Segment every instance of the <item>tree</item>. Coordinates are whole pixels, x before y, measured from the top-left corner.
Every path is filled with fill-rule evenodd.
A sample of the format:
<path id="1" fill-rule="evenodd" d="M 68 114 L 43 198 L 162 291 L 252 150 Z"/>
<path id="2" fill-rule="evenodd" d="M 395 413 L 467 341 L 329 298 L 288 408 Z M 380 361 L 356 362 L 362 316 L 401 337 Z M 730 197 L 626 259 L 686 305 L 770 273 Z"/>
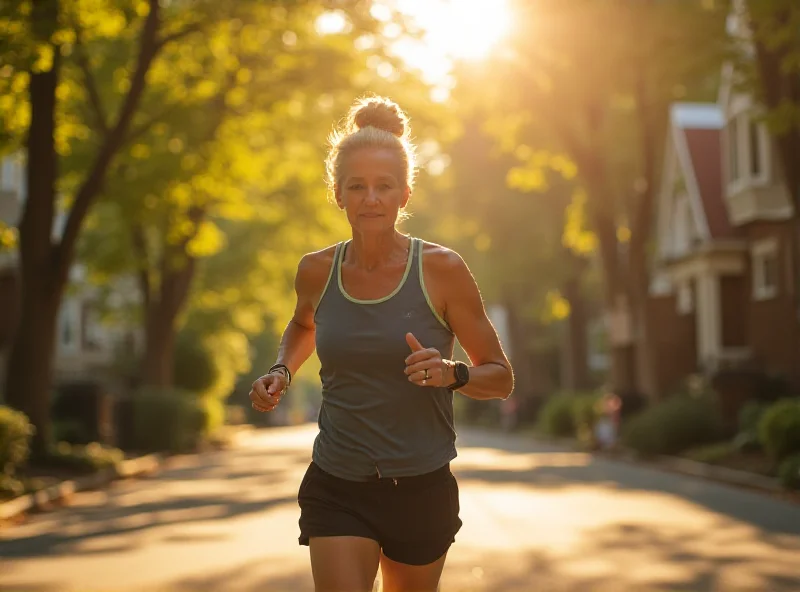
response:
<path id="1" fill-rule="evenodd" d="M 488 69 L 489 82 L 481 81 L 482 89 L 497 89 L 488 101 L 487 125 L 511 149 L 521 143 L 562 155 L 576 165 L 581 186 L 585 189 L 588 220 L 597 240 L 604 281 L 604 301 L 611 318 L 630 319 L 631 331 L 612 331 L 612 387 L 621 392 L 644 387 L 653 394 L 653 351 L 648 337 L 646 308 L 649 280 L 647 250 L 650 239 L 660 159 L 669 102 L 685 96 L 688 89 L 700 88 L 720 61 L 715 46 L 707 43 L 722 31 L 721 11 L 704 8 L 701 2 L 666 3 L 617 0 L 561 2 L 542 0 L 517 6 L 520 28 L 504 55 Z M 528 163 L 534 168 L 546 168 L 548 160 Z M 698 51 L 698 47 L 712 47 L 709 51 Z"/>
<path id="2" fill-rule="evenodd" d="M 43 451 L 49 442 L 49 398 L 56 319 L 81 230 L 92 206 L 96 203 L 121 151 L 171 117 L 186 103 L 171 100 L 170 92 L 185 93 L 195 99 L 186 115 L 198 113 L 203 102 L 214 111 L 199 131 L 214 136 L 220 105 L 236 107 L 243 95 L 233 86 L 247 82 L 237 77 L 244 70 L 218 41 L 233 38 L 251 45 L 249 56 L 269 46 L 269 36 L 260 35 L 257 28 L 235 32 L 242 24 L 269 17 L 280 19 L 321 2 L 224 2 L 161 3 L 156 0 L 99 1 L 57 0 L 17 0 L 3 4 L 0 22 L 3 33 L 0 49 L 7 62 L 2 76 L 6 146 L 23 145 L 27 154 L 27 197 L 20 227 L 22 309 L 19 327 L 9 356 L 6 389 L 8 403 L 26 412 L 38 430 L 34 445 L 37 452 Z M 183 228 L 177 246 L 184 249 L 208 227 L 203 209 L 190 207 L 191 229 Z M 185 271 L 162 281 L 158 289 L 168 293 L 171 307 L 186 289 Z M 193 67 L 176 85 L 169 85 L 170 67 L 188 55 Z M 294 57 L 265 54 L 275 60 L 293 61 Z M 64 212 L 62 228 L 58 226 L 59 212 Z M 113 81 L 113 85 L 100 85 L 99 80 Z M 292 42 L 291 33 L 283 41 Z M 218 43 L 205 44 L 209 38 Z"/>
<path id="3" fill-rule="evenodd" d="M 736 39 L 740 55 L 739 63 L 740 71 L 745 73 L 745 86 L 750 88 L 766 110 L 765 117 L 769 129 L 775 137 L 778 154 L 785 183 L 792 201 L 796 228 L 794 242 L 796 270 L 800 271 L 800 35 L 798 31 L 800 20 L 800 5 L 792 0 L 748 0 L 743 3 L 734 5 L 745 9 L 739 15 L 747 25 L 748 32 L 744 39 Z M 795 289 L 797 314 L 800 321 L 800 290 Z M 800 287 L 800 276 L 795 272 L 796 283 Z"/>

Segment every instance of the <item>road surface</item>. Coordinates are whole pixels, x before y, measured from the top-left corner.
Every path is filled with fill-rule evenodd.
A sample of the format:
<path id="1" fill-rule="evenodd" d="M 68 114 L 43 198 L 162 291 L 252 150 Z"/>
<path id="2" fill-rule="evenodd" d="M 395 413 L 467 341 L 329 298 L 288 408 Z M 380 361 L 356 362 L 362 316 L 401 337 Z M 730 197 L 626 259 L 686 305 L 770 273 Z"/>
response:
<path id="1" fill-rule="evenodd" d="M 614 591 L 800 591 L 800 507 L 767 496 L 531 442 L 527 437 L 461 430 L 459 442 L 460 457 L 452 464 L 460 483 L 463 527 L 450 553 L 443 578 L 442 592 Z M 69 507 L 36 516 L 23 525 L 0 530 L 0 590 L 7 592 L 302 592 L 312 590 L 307 548 L 298 546 L 296 490 L 309 459 L 314 425 L 258 431 L 245 436 L 236 449 L 176 459 L 171 467 L 150 478 L 117 483 L 106 491 L 77 494 Z"/>

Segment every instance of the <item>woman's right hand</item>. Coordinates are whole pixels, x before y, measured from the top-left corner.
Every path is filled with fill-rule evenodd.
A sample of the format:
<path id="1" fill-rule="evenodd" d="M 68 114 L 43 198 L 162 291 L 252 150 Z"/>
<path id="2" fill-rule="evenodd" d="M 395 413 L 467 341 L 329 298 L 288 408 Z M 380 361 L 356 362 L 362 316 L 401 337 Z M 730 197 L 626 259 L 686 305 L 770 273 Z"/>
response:
<path id="1" fill-rule="evenodd" d="M 287 377 L 281 372 L 274 372 L 258 378 L 253 384 L 249 396 L 253 408 L 260 412 L 269 412 L 275 409 L 284 393 L 287 386 Z"/>

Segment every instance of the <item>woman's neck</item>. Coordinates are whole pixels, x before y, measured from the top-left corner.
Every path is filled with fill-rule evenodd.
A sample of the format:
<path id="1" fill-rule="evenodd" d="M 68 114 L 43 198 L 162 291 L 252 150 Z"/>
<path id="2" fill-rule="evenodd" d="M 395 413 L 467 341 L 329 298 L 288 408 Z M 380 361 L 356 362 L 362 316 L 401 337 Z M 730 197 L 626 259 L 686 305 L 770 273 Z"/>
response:
<path id="1" fill-rule="evenodd" d="M 349 262 L 357 267 L 368 271 L 372 271 L 386 264 L 399 259 L 401 254 L 404 261 L 409 248 L 410 239 L 393 228 L 390 232 L 375 234 L 354 233 L 351 245 L 348 250 Z"/>

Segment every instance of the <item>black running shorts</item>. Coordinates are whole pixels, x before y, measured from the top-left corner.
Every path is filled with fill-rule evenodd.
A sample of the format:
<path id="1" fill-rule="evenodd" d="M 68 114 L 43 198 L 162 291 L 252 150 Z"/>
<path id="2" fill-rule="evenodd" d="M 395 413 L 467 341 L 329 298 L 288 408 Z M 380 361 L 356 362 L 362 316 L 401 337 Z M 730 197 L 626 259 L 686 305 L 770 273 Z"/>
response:
<path id="1" fill-rule="evenodd" d="M 413 565 L 427 565 L 439 559 L 449 548 L 462 524 L 459 515 L 459 495 L 458 486 L 448 464 L 435 471 L 421 475 L 393 479 L 385 477 L 363 482 L 341 479 L 326 472 L 313 462 L 309 466 L 299 488 L 298 500 L 301 510 L 299 544 L 308 545 L 311 537 L 342 536 L 358 536 L 376 540 L 388 558 L 396 562 Z"/>

